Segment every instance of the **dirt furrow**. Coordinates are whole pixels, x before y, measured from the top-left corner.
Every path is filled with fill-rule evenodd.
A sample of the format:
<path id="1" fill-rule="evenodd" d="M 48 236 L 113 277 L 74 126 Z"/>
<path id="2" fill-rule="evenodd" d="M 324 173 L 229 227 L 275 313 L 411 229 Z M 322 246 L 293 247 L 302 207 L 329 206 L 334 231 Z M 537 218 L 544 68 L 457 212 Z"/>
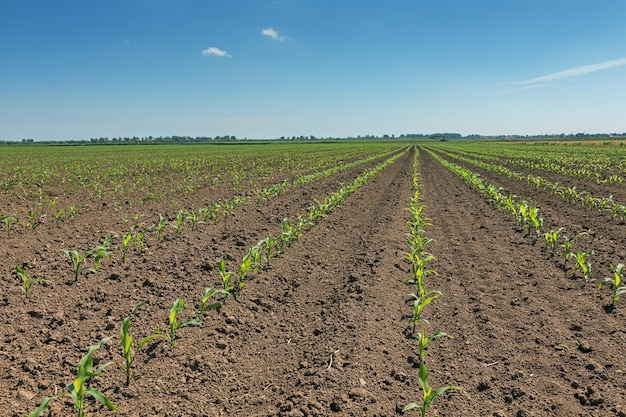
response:
<path id="1" fill-rule="evenodd" d="M 407 154 L 371 180 L 334 211 L 332 215 L 288 249 L 287 253 L 273 263 L 272 270 L 260 274 L 259 278 L 244 295 L 253 294 L 249 301 L 270 313 L 262 330 L 242 336 L 243 342 L 232 348 L 246 357 L 233 366 L 231 374 L 250 375 L 243 381 L 251 398 L 264 397 L 258 405 L 248 401 L 234 401 L 229 404 L 229 415 L 290 416 L 311 415 L 380 416 L 393 414 L 405 395 L 416 388 L 409 383 L 406 369 L 409 346 L 402 333 L 405 326 L 404 315 L 402 272 L 397 266 L 402 256 L 407 215 L 405 208 L 411 191 L 412 153 Z"/>
<path id="2" fill-rule="evenodd" d="M 472 397 L 471 401 L 458 396 L 440 402 L 436 408 L 442 416 L 549 416 L 564 416 L 617 415 L 624 406 L 623 368 L 608 354 L 615 345 L 623 342 L 626 335 L 616 317 L 608 317 L 595 298 L 573 281 L 552 261 L 546 260 L 539 244 L 515 230 L 514 223 L 485 202 L 459 178 L 435 162 L 426 152 L 421 152 L 422 195 L 433 224 L 426 233 L 438 241 L 431 249 L 438 258 L 435 268 L 441 274 L 431 285 L 445 292 L 447 296 L 434 302 L 431 329 L 445 331 L 456 338 L 439 342 L 431 349 L 428 363 L 437 386 L 452 383 L 465 388 Z"/>

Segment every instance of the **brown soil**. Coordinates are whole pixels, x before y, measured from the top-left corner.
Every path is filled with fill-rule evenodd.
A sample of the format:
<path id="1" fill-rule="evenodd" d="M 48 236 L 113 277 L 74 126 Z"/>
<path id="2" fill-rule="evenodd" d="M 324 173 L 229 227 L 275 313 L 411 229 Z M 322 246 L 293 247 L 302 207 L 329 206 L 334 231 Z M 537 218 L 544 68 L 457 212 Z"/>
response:
<path id="1" fill-rule="evenodd" d="M 87 416 L 392 416 L 410 401 L 421 402 L 414 340 L 407 329 L 411 305 L 403 294 L 411 288 L 403 282 L 410 269 L 404 258 L 408 199 L 412 196 L 412 152 L 407 153 L 371 180 L 250 280 L 236 299 L 230 297 L 219 311 L 207 311 L 202 327 L 181 327 L 173 350 L 165 341 L 149 342 L 136 359 L 137 376 L 127 388 L 122 370 L 112 365 L 92 381 L 121 409 L 115 414 L 89 399 Z M 600 293 L 543 251 L 543 242 L 516 230 L 514 222 L 482 200 L 458 178 L 421 151 L 421 195 L 432 224 L 425 234 L 437 240 L 429 248 L 439 260 L 433 265 L 440 275 L 429 279 L 428 286 L 446 293 L 427 307 L 427 332 L 444 331 L 455 338 L 433 340 L 427 360 L 431 386 L 455 384 L 466 389 L 472 400 L 457 393 L 438 398 L 429 414 L 448 416 L 626 416 L 625 318 L 622 305 L 604 310 L 609 291 Z M 144 252 L 135 247 L 123 265 L 118 252 L 95 274 L 81 275 L 76 283 L 60 248 L 91 246 L 113 227 L 95 215 L 85 216 L 81 227 L 68 223 L 62 231 L 42 226 L 31 233 L 2 238 L 1 278 L 5 287 L 0 303 L 0 415 L 21 416 L 33 411 L 42 398 L 65 390 L 88 346 L 109 335 L 114 338 L 94 355 L 101 361 L 121 361 L 118 333 L 122 320 L 138 302 L 147 301 L 134 315 L 131 330 L 136 340 L 167 324 L 168 309 L 177 297 L 195 309 L 204 287 L 221 285 L 216 263 L 224 257 L 229 268 L 234 270 L 248 247 L 280 230 L 280 220 L 305 212 L 313 197 L 322 198 L 336 190 L 338 181 L 347 182 L 359 175 L 363 168 L 306 186 L 262 203 L 245 205 L 236 216 L 175 235 L 170 228 L 163 243 L 150 240 Z M 25 302 L 11 269 L 20 262 L 29 274 L 54 280 L 54 285 L 33 287 L 31 302 Z M 605 216 L 585 217 L 585 228 L 617 233 Z M 66 398 L 53 401 L 47 416 L 69 416 L 72 409 Z M 625 258 L 620 248 L 598 265 L 598 272 Z M 566 226 L 574 227 L 581 213 L 574 212 Z M 522 196 L 526 190 L 521 183 L 515 193 Z M 546 222 L 563 221 L 556 214 Z M 545 213 L 551 201 L 541 202 Z M 189 310 L 181 318 L 193 316 Z"/>

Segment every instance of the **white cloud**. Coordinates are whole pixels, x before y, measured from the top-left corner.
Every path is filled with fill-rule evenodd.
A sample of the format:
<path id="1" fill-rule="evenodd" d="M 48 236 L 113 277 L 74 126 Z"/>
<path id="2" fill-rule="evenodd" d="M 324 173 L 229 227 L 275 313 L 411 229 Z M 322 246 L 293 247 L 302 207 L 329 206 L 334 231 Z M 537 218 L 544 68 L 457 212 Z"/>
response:
<path id="1" fill-rule="evenodd" d="M 621 59 L 605 61 L 600 63 L 577 67 L 562 71 L 549 74 L 539 77 L 520 82 L 519 84 L 525 84 L 525 85 L 542 83 L 548 81 L 552 81 L 591 73 L 602 70 L 626 65 L 626 58 L 621 58 Z"/>
<path id="2" fill-rule="evenodd" d="M 289 37 L 280 35 L 279 32 L 270 27 L 268 28 L 262 29 L 262 35 L 265 36 L 269 37 L 273 39 L 281 42 L 289 40 L 291 40 Z"/>
<path id="3" fill-rule="evenodd" d="M 231 58 L 229 57 L 233 57 L 225 51 L 220 49 L 216 47 L 210 47 L 202 51 L 203 56 L 211 56 L 226 57 Z"/>

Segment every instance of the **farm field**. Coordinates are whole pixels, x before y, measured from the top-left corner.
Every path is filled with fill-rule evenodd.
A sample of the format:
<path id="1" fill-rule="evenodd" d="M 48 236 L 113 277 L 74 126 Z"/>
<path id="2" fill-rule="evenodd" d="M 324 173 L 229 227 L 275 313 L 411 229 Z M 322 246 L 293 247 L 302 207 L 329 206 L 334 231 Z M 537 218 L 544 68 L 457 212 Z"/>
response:
<path id="1" fill-rule="evenodd" d="M 450 385 L 461 387 L 469 396 L 450 390 L 435 400 L 426 416 L 626 416 L 626 295 L 612 304 L 610 282 L 599 291 L 598 284 L 626 259 L 626 199 L 619 147 L 560 146 L 389 142 L 249 145 L 38 147 L 3 148 L 0 158 L 0 277 L 4 286 L 0 306 L 0 415 L 23 416 L 35 410 L 43 399 L 66 392 L 88 347 L 112 337 L 93 353 L 97 367 L 115 361 L 87 384 L 101 391 L 120 411 L 111 411 L 88 395 L 84 408 L 87 416 L 398 416 L 411 401 L 421 406 L 420 370 L 428 369 L 428 383 L 435 388 Z M 425 293 L 405 280 L 415 274 L 416 262 L 406 256 L 414 239 L 431 238 L 418 254 L 425 260 Z M 127 382 L 119 329 L 129 316 L 134 362 Z M 72 416 L 71 398 L 53 398 L 41 416 Z M 449 334 L 430 341 L 424 361 L 420 361 L 418 334 L 423 328 L 427 335 L 440 331 Z M 489 192 L 473 190 L 469 170 L 493 186 Z M 416 317 L 414 301 L 436 296 Z M 52 281 L 33 284 L 26 297 L 22 277 Z M 170 323 L 174 301 L 183 299 L 186 306 Z M 545 233 L 562 229 L 551 252 Z M 520 214 L 520 201 L 525 211 L 537 208 L 540 219 Z M 444 166 L 446 161 L 465 171 L 466 179 Z M 565 258 L 563 245 L 571 243 L 572 257 Z M 420 415 L 415 408 L 404 415 Z"/>

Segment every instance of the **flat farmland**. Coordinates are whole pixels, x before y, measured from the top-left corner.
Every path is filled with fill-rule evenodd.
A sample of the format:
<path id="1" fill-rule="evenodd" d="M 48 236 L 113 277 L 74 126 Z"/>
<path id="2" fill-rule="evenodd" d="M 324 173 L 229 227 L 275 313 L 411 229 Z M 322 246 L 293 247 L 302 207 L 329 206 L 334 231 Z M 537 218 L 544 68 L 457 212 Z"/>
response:
<path id="1" fill-rule="evenodd" d="M 626 299 L 612 301 L 612 283 L 597 288 L 604 278 L 615 279 L 618 264 L 626 262 L 624 193 L 618 146 L 569 148 L 560 146 L 389 142 L 294 144 L 141 146 L 3 147 L 0 154 L 0 278 L 4 284 L 0 304 L 0 411 L 6 416 L 23 416 L 35 411 L 44 398 L 52 398 L 41 416 L 77 416 L 72 399 L 64 395 L 89 347 L 104 341 L 93 353 L 94 368 L 115 362 L 85 381 L 85 387 L 99 390 L 119 411 L 111 411 L 87 393 L 83 411 L 89 416 L 398 416 L 409 402 L 422 407 L 424 381 L 434 388 L 451 385 L 462 388 L 469 396 L 452 389 L 435 399 L 425 416 L 626 416 Z M 120 332 L 124 318 L 129 318 L 133 360 L 126 372 Z M 447 333 L 430 341 L 427 353 L 419 350 L 422 329 L 425 335 Z M 583 151 L 597 159 L 587 167 L 577 158 Z M 179 299 L 187 308 L 172 308 Z M 413 282 L 421 270 L 424 281 Z M 403 414 L 420 415 L 417 408 Z"/>

